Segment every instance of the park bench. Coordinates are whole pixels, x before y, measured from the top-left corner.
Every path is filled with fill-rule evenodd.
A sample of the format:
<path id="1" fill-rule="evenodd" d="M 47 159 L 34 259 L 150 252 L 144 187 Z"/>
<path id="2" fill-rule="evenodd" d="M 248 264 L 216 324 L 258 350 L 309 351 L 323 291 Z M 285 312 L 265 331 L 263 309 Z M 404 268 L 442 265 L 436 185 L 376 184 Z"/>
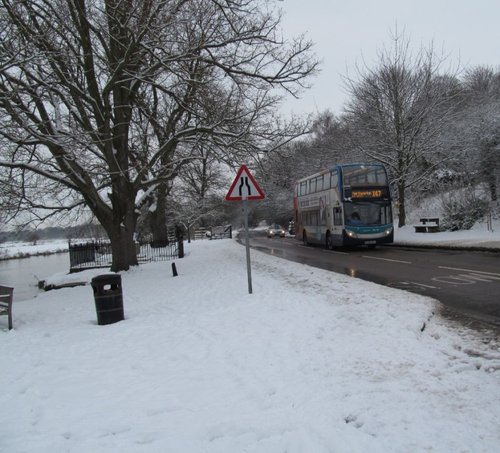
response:
<path id="1" fill-rule="evenodd" d="M 420 224 L 414 226 L 416 234 L 417 233 L 428 233 L 439 232 L 439 218 L 420 218 Z"/>
<path id="2" fill-rule="evenodd" d="M 10 331 L 13 327 L 12 318 L 12 310 L 13 294 L 14 288 L 9 287 L 0 285 L 0 315 L 8 315 L 8 325 Z"/>

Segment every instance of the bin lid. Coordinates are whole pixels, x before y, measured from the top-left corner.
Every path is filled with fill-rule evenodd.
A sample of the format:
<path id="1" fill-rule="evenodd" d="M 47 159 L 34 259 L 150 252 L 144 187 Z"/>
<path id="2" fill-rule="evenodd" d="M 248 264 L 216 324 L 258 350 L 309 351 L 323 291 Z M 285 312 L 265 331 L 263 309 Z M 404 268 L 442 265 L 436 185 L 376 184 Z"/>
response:
<path id="1" fill-rule="evenodd" d="M 121 281 L 121 275 L 119 274 L 102 274 L 92 278 L 91 283 L 92 285 L 97 284 L 116 283 Z"/>

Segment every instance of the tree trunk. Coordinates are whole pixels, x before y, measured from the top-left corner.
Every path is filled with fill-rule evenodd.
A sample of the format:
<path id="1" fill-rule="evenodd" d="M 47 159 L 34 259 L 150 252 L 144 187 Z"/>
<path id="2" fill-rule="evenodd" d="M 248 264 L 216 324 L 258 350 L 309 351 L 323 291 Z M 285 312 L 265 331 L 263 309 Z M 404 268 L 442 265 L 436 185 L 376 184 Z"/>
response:
<path id="1" fill-rule="evenodd" d="M 112 256 L 112 262 L 111 271 L 116 272 L 123 270 L 128 270 L 130 266 L 138 264 L 137 257 L 136 248 L 133 235 L 133 230 L 131 234 L 126 228 L 113 228 L 113 232 L 107 231 L 111 242 Z"/>
<path id="2" fill-rule="evenodd" d="M 399 214 L 398 226 L 399 228 L 403 227 L 406 223 L 405 202 L 405 187 L 404 182 L 402 182 L 398 184 L 398 198 L 399 202 L 398 207 L 398 216 Z"/>
<path id="3" fill-rule="evenodd" d="M 128 270 L 131 266 L 138 265 L 134 236 L 137 220 L 137 215 L 135 211 L 135 194 L 127 188 L 124 184 L 121 191 L 115 192 L 109 195 L 114 207 L 109 216 L 109 211 L 104 213 L 101 211 L 96 214 L 107 234 L 111 243 L 112 257 L 112 262 L 111 271 L 116 272 L 123 270 Z M 118 197 L 114 193 L 120 193 Z"/>
<path id="4" fill-rule="evenodd" d="M 150 225 L 153 238 L 153 244 L 161 246 L 168 244 L 168 234 L 166 226 L 166 184 L 160 184 L 156 191 L 156 209 L 150 214 Z"/>
<path id="5" fill-rule="evenodd" d="M 483 160 L 483 169 L 484 177 L 486 181 L 490 194 L 491 200 L 496 202 L 497 198 L 497 159 L 494 147 L 495 147 L 496 143 L 485 145 L 483 152 L 483 156 L 487 156 Z"/>
<path id="6" fill-rule="evenodd" d="M 488 183 L 491 199 L 492 201 L 496 201 L 497 199 L 497 192 L 496 175 L 493 173 L 489 175 L 489 179 Z"/>

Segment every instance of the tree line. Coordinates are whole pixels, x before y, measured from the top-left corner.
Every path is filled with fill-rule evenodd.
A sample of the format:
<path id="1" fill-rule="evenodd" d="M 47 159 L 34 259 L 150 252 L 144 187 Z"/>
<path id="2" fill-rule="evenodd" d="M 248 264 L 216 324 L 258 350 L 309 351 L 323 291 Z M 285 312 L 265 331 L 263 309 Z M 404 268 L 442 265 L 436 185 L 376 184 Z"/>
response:
<path id="1" fill-rule="evenodd" d="M 296 180 L 334 164 L 354 162 L 378 162 L 384 164 L 388 170 L 396 203 L 399 226 L 406 225 L 408 196 L 413 200 L 450 189 L 465 188 L 461 201 L 450 199 L 445 207 L 451 211 L 450 216 L 466 217 L 469 213 L 476 220 L 484 213 L 488 201 L 497 201 L 500 181 L 500 69 L 486 66 L 452 70 L 445 67 L 448 58 L 437 55 L 431 47 L 412 52 L 409 40 L 403 35 L 392 36 L 392 46 L 381 51 L 375 67 L 359 66 L 355 76 L 344 78 L 349 98 L 342 114 L 335 115 L 328 111 L 319 114 L 314 118 L 311 134 L 284 147 L 278 152 L 264 157 L 260 167 L 261 178 L 267 181 L 270 198 L 257 215 L 266 218 L 277 212 L 281 221 L 290 218 L 293 188 Z M 479 184 L 484 190 L 484 196 L 476 195 L 475 189 Z"/>
<path id="2" fill-rule="evenodd" d="M 250 165 L 268 197 L 254 209 L 254 219 L 283 220 L 290 218 L 293 181 L 331 164 L 363 160 L 383 162 L 388 168 L 398 204 L 399 223 L 404 226 L 408 191 L 430 190 L 445 177 L 487 182 L 492 200 L 498 197 L 500 76 L 498 70 L 481 66 L 461 73 L 444 71 L 445 58 L 438 57 L 430 47 L 413 53 L 405 36 L 393 36 L 391 48 L 381 51 L 376 67 L 360 66 L 353 77 L 345 76 L 350 99 L 341 115 L 324 112 L 315 117 L 283 119 L 277 112 L 284 97 L 301 95 L 319 67 L 312 43 L 303 36 L 288 38 L 281 36 L 279 2 L 251 0 L 2 0 L 0 7 L 0 193 L 1 221 L 86 223 L 95 219 L 102 227 L 111 241 L 114 271 L 124 270 L 137 263 L 133 238 L 148 233 L 159 246 L 167 240 L 167 222 L 189 227 L 197 223 L 221 224 L 238 217 L 239 207 L 222 202 L 232 176 L 242 162 Z"/>

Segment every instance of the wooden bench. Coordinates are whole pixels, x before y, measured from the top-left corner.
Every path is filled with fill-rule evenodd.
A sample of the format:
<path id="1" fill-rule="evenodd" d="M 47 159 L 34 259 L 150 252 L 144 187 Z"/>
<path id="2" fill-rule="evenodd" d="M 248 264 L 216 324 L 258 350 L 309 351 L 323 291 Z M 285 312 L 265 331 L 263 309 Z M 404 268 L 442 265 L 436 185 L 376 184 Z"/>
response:
<path id="1" fill-rule="evenodd" d="M 416 234 L 417 233 L 428 233 L 439 232 L 439 218 L 420 218 L 420 224 L 414 226 Z"/>
<path id="2" fill-rule="evenodd" d="M 10 331 L 13 327 L 12 316 L 12 310 L 13 294 L 14 288 L 9 287 L 0 285 L 0 315 L 8 315 L 8 326 Z"/>

